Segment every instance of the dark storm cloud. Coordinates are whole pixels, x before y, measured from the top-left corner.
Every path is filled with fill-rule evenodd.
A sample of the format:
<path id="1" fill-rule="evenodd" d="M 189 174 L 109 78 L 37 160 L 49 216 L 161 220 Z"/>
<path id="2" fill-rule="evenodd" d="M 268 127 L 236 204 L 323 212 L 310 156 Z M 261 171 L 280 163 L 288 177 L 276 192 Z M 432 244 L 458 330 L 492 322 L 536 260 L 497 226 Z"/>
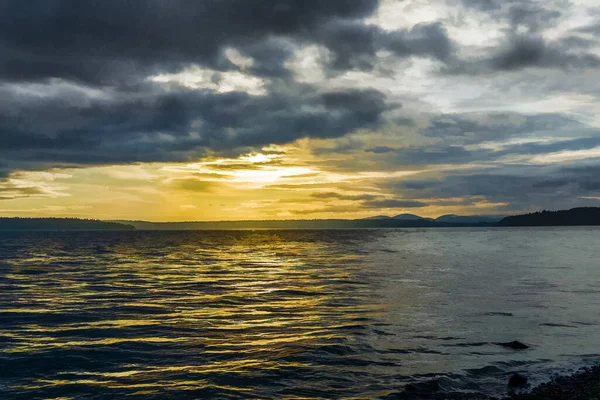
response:
<path id="1" fill-rule="evenodd" d="M 332 57 L 324 67 L 334 74 L 346 69 L 372 68 L 377 50 L 386 49 L 398 57 L 420 56 L 446 59 L 452 51 L 452 45 L 443 27 L 438 23 L 420 24 L 408 30 L 388 31 L 363 21 L 378 7 L 378 0 L 282 0 L 275 3 L 261 0 L 162 1 L 158 0 L 117 2 L 66 0 L 35 0 L 27 3 L 11 0 L 0 3 L 0 157 L 6 160 L 4 170 L 46 168 L 54 166 L 192 160 L 211 152 L 234 155 L 270 144 L 288 143 L 302 137 L 331 138 L 340 137 L 357 129 L 378 127 L 386 110 L 400 105 L 386 102 L 385 96 L 376 90 L 341 89 L 329 92 L 298 83 L 287 64 L 300 46 L 316 44 L 328 48 Z M 215 85 L 226 81 L 226 72 L 241 70 L 249 77 L 260 77 L 264 85 L 264 94 L 252 96 L 242 91 L 223 93 L 208 89 L 190 90 L 149 81 L 150 76 L 180 72 L 191 66 L 200 66 L 215 71 L 211 79 Z M 243 66 L 226 53 L 229 48 L 252 60 Z"/>
<path id="2" fill-rule="evenodd" d="M 367 70 L 372 69 L 375 61 L 375 54 L 378 49 L 377 42 L 382 33 L 379 27 L 350 21 L 335 21 L 324 27 L 320 34 L 319 41 L 330 49 L 333 55 L 330 65 L 334 70 L 345 70 L 352 69 Z"/>
<path id="3" fill-rule="evenodd" d="M 179 0 L 173 1 L 149 0 L 141 2 L 127 1 L 34 0 L 26 2 L 11 0 L 0 3 L 0 79 L 19 81 L 43 80 L 52 77 L 81 81 L 93 84 L 108 84 L 141 78 L 150 73 L 161 71 L 172 71 L 191 63 L 206 65 L 219 69 L 233 68 L 221 52 L 226 47 L 249 47 L 249 53 L 260 56 L 261 50 L 251 46 L 272 36 L 285 36 L 307 41 L 323 25 L 334 19 L 356 19 L 366 17 L 374 11 L 378 4 L 377 0 L 324 1 L 320 0 L 282 0 L 274 3 L 262 0 L 226 0 L 214 1 Z M 273 51 L 262 50 L 268 54 L 261 58 L 273 58 Z M 286 56 L 279 55 L 279 61 Z"/>
<path id="4" fill-rule="evenodd" d="M 385 39 L 385 48 L 400 56 L 418 55 L 425 56 L 429 56 L 442 61 L 448 60 L 452 55 L 455 49 L 444 27 L 439 23 L 421 23 L 416 25 L 408 31 L 395 31 L 390 33 Z"/>
<path id="5" fill-rule="evenodd" d="M 235 48 L 256 62 L 248 71 L 259 76 L 284 77 L 290 75 L 283 65 L 293 54 L 295 44 L 321 44 L 333 53 L 332 68 L 339 69 L 371 69 L 376 50 L 385 48 L 400 56 L 421 55 L 444 59 L 448 56 L 451 44 L 445 31 L 440 24 L 419 24 L 410 30 L 389 32 L 361 21 L 377 8 L 379 0 L 280 0 L 275 3 L 263 0 L 177 0 L 122 1 L 36 0 L 28 2 L 11 0 L 0 3 L 0 79 L 15 82 L 29 82 L 57 78 L 94 85 L 128 85 L 145 79 L 148 75 L 177 71 L 194 63 L 222 71 L 238 69 L 224 54 L 225 48 Z"/>
<path id="6" fill-rule="evenodd" d="M 317 36 L 317 40 L 331 50 L 333 57 L 329 66 L 334 70 L 347 70 L 351 69 L 366 70 L 371 70 L 376 62 L 376 53 L 380 50 L 387 50 L 399 58 L 414 56 L 428 57 L 442 61 L 450 59 L 455 49 L 444 27 L 439 23 L 420 23 L 408 30 L 387 31 L 373 25 L 368 25 L 351 21 L 333 21 Z"/>
<path id="7" fill-rule="evenodd" d="M 146 95 L 136 95 L 114 99 L 100 99 L 83 104 L 74 103 L 60 98 L 48 100 L 20 98 L 20 108 L 0 108 L 0 153 L 3 159 L 36 162 L 60 162 L 78 164 L 120 163 L 138 161 L 153 161 L 186 160 L 202 154 L 207 149 L 226 152 L 245 151 L 256 146 L 289 142 L 305 136 L 324 138 L 341 136 L 358 128 L 376 127 L 387 108 L 384 95 L 374 90 L 354 90 L 317 93 L 307 87 L 301 94 L 272 93 L 262 96 L 253 96 L 240 92 L 220 93 L 204 90 L 151 91 Z"/>
<path id="8" fill-rule="evenodd" d="M 442 71 L 447 74 L 483 75 L 498 72 L 510 72 L 519 71 L 527 68 L 550 69 L 561 69 L 565 70 L 576 69 L 597 68 L 600 64 L 600 57 L 590 52 L 583 51 L 594 44 L 588 40 L 571 36 L 550 42 L 537 35 L 527 34 L 508 34 L 503 43 L 490 51 L 488 56 L 476 59 L 454 59 L 449 61 Z"/>
<path id="9" fill-rule="evenodd" d="M 443 27 L 438 24 L 419 24 L 410 30 L 389 32 L 361 21 L 377 8 L 379 0 L 280 0 L 275 3 L 262 0 L 226 0 L 214 1 L 177 0 L 167 2 L 160 0 L 113 2 L 66 0 L 41 0 L 26 2 L 11 0 L 0 3 L 0 79 L 17 82 L 43 81 L 50 78 L 59 78 L 94 85 L 128 85 L 145 79 L 148 75 L 177 71 L 194 63 L 222 71 L 237 69 L 224 55 L 225 48 L 236 48 L 243 54 L 253 58 L 254 64 L 248 71 L 258 76 L 285 77 L 291 74 L 283 65 L 293 54 L 295 44 L 320 44 L 332 51 L 331 67 L 336 70 L 373 68 L 376 50 L 387 49 L 401 57 L 416 55 L 446 59 L 451 51 L 451 43 Z"/>
<path id="10" fill-rule="evenodd" d="M 295 49 L 294 43 L 289 40 L 271 37 L 255 43 L 246 44 L 242 47 L 238 48 L 241 54 L 252 59 L 252 65 L 246 69 L 250 74 L 261 77 L 270 78 L 278 78 L 289 79 L 292 74 L 285 66 L 285 62 L 293 56 Z"/>
<path id="11" fill-rule="evenodd" d="M 339 110 L 340 112 L 350 111 L 356 114 L 357 118 L 363 118 L 367 121 L 378 116 L 381 112 L 387 108 L 385 97 L 381 92 L 371 89 L 367 90 L 349 89 L 348 90 L 324 93 L 321 97 L 323 103 L 326 108 L 331 111 Z"/>
<path id="12" fill-rule="evenodd" d="M 510 37 L 507 45 L 489 60 L 489 64 L 492 68 L 500 70 L 512 70 L 521 69 L 527 67 L 550 68 L 567 68 L 571 67 L 580 68 L 588 68 L 600 66 L 600 58 L 592 54 L 580 54 L 569 51 L 569 48 L 561 43 L 548 43 L 539 36 L 523 36 Z"/>

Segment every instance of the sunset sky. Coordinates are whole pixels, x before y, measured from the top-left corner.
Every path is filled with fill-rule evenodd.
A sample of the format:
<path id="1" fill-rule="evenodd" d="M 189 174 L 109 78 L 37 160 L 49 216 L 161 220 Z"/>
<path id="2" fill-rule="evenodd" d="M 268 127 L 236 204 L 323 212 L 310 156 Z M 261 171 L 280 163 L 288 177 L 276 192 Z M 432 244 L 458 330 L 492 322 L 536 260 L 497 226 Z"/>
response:
<path id="1" fill-rule="evenodd" d="M 594 0 L 272 0 L 114 0 L 9 0 L 0 2 L 0 216 L 45 217 L 49 216 L 162 221 L 205 220 L 348 218 L 409 213 L 433 218 L 443 214 L 483 215 L 600 205 L 600 5 Z"/>

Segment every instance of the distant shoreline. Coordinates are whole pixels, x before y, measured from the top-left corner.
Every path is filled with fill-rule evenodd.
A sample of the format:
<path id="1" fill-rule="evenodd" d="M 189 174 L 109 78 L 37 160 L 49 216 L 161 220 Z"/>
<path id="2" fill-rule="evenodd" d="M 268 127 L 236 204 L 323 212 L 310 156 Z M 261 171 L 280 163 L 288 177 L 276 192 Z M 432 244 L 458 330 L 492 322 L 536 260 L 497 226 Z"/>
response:
<path id="1" fill-rule="evenodd" d="M 552 212 L 548 211 L 494 219 L 490 216 L 460 216 L 450 215 L 442 216 L 436 219 L 426 218 L 411 214 L 404 214 L 394 217 L 383 216 L 361 219 L 326 219 L 304 220 L 257 220 L 235 221 L 199 221 L 177 222 L 156 222 L 119 220 L 115 222 L 134 226 L 138 230 L 216 230 L 281 229 L 354 229 L 377 228 L 422 228 L 495 227 L 542 226 L 600 226 L 600 208 L 575 208 L 570 210 Z"/>
<path id="2" fill-rule="evenodd" d="M 0 231 L 71 231 L 140 230 L 144 231 L 155 230 L 169 231 L 192 230 L 306 230 L 404 228 L 439 228 L 476 227 L 488 228 L 495 227 L 551 227 L 600 226 L 600 206 L 559 211 L 545 211 L 521 215 L 505 217 L 499 220 L 493 221 L 490 216 L 443 216 L 436 219 L 425 218 L 410 214 L 403 214 L 395 217 L 381 216 L 363 219 L 266 220 L 224 221 L 153 222 L 121 220 L 107 221 L 71 218 L 0 218 Z"/>
<path id="3" fill-rule="evenodd" d="M 442 226 L 406 226 L 384 227 L 325 227 L 321 228 L 285 227 L 250 227 L 228 228 L 162 228 L 154 229 L 150 228 L 132 229 L 104 229 L 100 228 L 94 229 L 79 229 L 75 228 L 65 229 L 7 229 L 0 226 L 0 232 L 191 232 L 195 231 L 202 232 L 249 231 L 353 231 L 362 230 L 366 231 L 373 230 L 416 229 L 436 230 L 466 228 L 474 229 L 472 228 L 488 229 L 495 228 L 499 229 L 518 228 L 571 228 L 600 227 L 600 224 L 596 225 L 541 225 L 531 226 L 527 225 L 519 226 L 493 225 L 464 225 Z"/>
<path id="4" fill-rule="evenodd" d="M 135 230 L 135 226 L 114 222 L 104 221 L 89 219 L 67 218 L 0 218 L 0 231 L 131 231 Z"/>
<path id="5" fill-rule="evenodd" d="M 0 232 L 190 232 L 194 231 L 203 232 L 248 231 L 329 231 L 383 230 L 406 229 L 431 229 L 436 230 L 464 228 L 474 228 L 487 229 L 496 228 L 500 229 L 517 228 L 571 228 L 600 227 L 600 224 L 594 225 L 525 225 L 518 226 L 495 225 L 464 225 L 442 226 L 404 226 L 382 227 L 316 227 L 312 228 L 308 227 L 248 227 L 226 228 L 156 228 L 110 229 L 103 228 L 89 229 L 79 229 L 75 228 L 63 229 L 58 228 L 40 229 L 7 229 L 0 226 Z"/>

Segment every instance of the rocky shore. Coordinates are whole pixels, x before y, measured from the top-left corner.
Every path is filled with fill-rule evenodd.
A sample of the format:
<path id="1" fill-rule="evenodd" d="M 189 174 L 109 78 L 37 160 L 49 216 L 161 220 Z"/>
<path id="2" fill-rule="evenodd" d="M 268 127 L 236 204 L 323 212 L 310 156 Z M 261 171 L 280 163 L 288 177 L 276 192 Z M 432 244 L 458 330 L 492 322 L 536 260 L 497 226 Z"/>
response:
<path id="1" fill-rule="evenodd" d="M 573 375 L 560 377 L 555 378 L 551 381 L 541 385 L 526 394 L 516 395 L 509 397 L 505 400 L 595 400 L 600 400 L 600 365 L 583 370 Z"/>
<path id="2" fill-rule="evenodd" d="M 584 369 L 572 375 L 566 376 L 559 376 L 524 393 L 518 390 L 526 388 L 526 377 L 520 376 L 525 379 L 520 385 L 514 385 L 514 379 L 506 383 L 509 395 L 504 397 L 488 397 L 475 393 L 444 392 L 436 381 L 423 382 L 418 384 L 408 384 L 402 392 L 390 394 L 382 399 L 409 400 L 600 400 L 600 365 Z"/>

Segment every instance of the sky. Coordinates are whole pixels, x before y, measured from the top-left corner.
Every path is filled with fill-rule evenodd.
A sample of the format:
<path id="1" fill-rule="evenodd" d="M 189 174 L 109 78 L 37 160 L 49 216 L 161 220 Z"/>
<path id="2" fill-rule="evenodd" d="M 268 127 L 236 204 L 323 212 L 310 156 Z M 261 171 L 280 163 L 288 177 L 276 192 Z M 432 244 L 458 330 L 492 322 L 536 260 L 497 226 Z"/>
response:
<path id="1" fill-rule="evenodd" d="M 505 215 L 530 211 L 600 205 L 600 4 L 592 0 L 207 0 L 5 0 L 0 2 L 0 216 L 67 217 L 158 221 L 349 218 L 410 213 L 432 218 L 444 214 Z"/>

